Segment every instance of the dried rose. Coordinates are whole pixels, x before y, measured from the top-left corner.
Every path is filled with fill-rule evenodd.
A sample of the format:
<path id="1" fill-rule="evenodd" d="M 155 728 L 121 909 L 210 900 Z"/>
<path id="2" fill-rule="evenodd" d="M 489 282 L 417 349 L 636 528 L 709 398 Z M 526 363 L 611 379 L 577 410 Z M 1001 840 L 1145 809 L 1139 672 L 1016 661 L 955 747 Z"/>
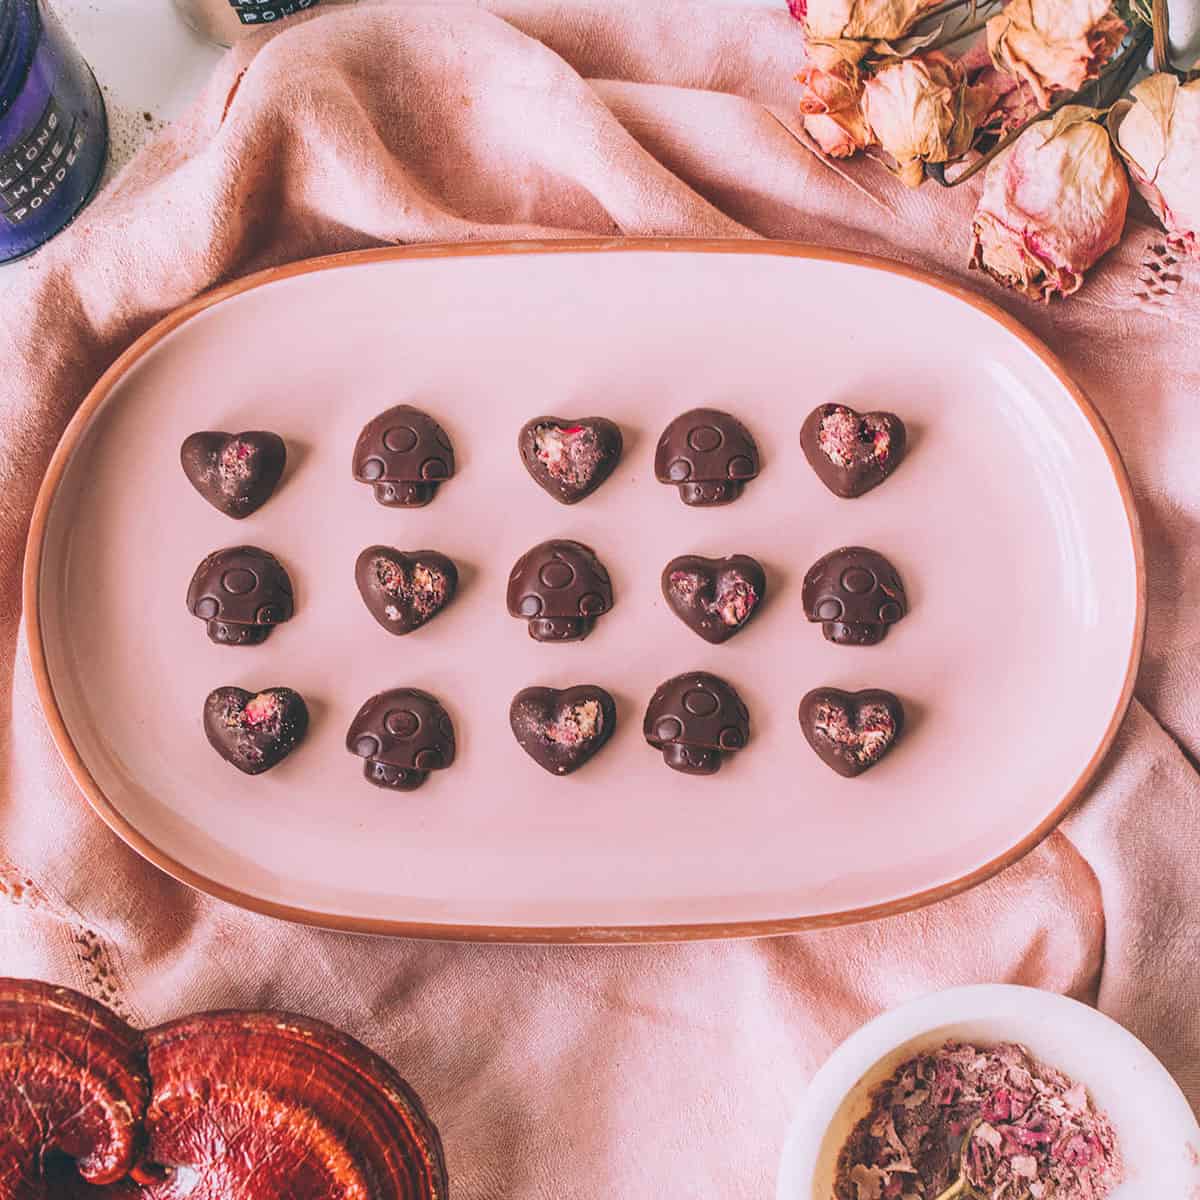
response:
<path id="1" fill-rule="evenodd" d="M 809 36 L 814 39 L 844 39 L 887 40 L 903 37 L 924 12 L 935 6 L 940 0 L 807 0 L 806 3 L 793 4 L 792 11 L 804 19 Z"/>
<path id="2" fill-rule="evenodd" d="M 1125 100 L 1114 107 L 1108 123 L 1114 139 L 1130 170 L 1135 186 L 1167 230 L 1171 239 L 1193 256 L 1200 256 L 1200 79 L 1181 86 L 1175 75 L 1157 73 L 1132 88 L 1133 101 Z"/>
<path id="3" fill-rule="evenodd" d="M 810 41 L 806 50 L 806 63 L 797 77 L 802 89 L 799 108 L 804 117 L 806 129 L 826 153 L 836 157 L 846 157 L 865 147 L 870 141 L 869 130 L 860 109 L 863 85 L 858 65 L 869 48 L 867 43 L 844 40 Z"/>
<path id="4" fill-rule="evenodd" d="M 993 97 L 986 87 L 969 86 L 962 66 L 937 51 L 888 62 L 865 84 L 863 112 L 878 144 L 894 160 L 896 173 L 905 185 L 915 187 L 922 183 L 924 162 L 945 162 L 958 158 L 969 149 L 978 123 L 991 106 Z"/>
<path id="5" fill-rule="evenodd" d="M 1108 0 L 1010 0 L 1001 13 L 987 21 L 987 44 L 995 65 L 1029 84 L 1040 108 L 1047 108 L 1057 93 L 1075 91 L 1097 76 L 1102 66 L 1110 59 L 1128 31 Z"/>
<path id="6" fill-rule="evenodd" d="M 1126 176 L 1105 129 L 1092 120 L 1096 110 L 1067 105 L 1051 120 L 1039 121 L 990 164 L 973 222 L 972 266 L 985 270 L 997 280 L 1034 299 L 1048 302 L 1055 294 L 1068 295 L 1079 289 L 1086 271 L 1120 239 L 1130 193 Z"/>
<path id="7" fill-rule="evenodd" d="M 870 131 L 858 106 L 841 112 L 819 115 L 808 115 L 804 117 L 804 129 L 826 155 L 839 158 L 851 156 L 871 143 Z"/>

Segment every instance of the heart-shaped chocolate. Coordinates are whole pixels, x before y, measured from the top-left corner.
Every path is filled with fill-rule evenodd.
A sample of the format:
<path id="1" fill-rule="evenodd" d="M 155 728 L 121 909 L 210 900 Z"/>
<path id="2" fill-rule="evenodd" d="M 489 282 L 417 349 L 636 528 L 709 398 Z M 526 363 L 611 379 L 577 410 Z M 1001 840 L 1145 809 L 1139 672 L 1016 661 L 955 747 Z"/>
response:
<path id="1" fill-rule="evenodd" d="M 596 685 L 580 685 L 561 690 L 545 687 L 531 687 L 524 689 L 515 696 L 510 707 L 510 723 L 517 742 L 536 763 L 552 774 L 567 775 L 583 766 L 607 743 L 616 728 L 616 710 L 614 700 L 608 692 Z"/>
<path id="2" fill-rule="evenodd" d="M 693 555 L 676 557 L 664 568 L 661 579 L 662 593 L 675 614 L 690 628 L 709 643 L 720 644 L 738 633 L 758 610 L 766 594 L 766 577 L 763 567 L 752 557 L 740 554 L 717 559 Z"/>
<path id="3" fill-rule="evenodd" d="M 286 464 L 286 448 L 282 438 L 271 432 L 253 431 L 236 434 L 206 431 L 191 434 L 182 444 L 180 454 L 183 471 L 200 495 L 221 512 L 237 520 L 252 514 L 269 499 L 280 479 Z"/>
<path id="4" fill-rule="evenodd" d="M 799 719 L 804 736 L 823 762 L 843 777 L 854 777 L 874 766 L 892 748 L 903 730 L 904 712 L 900 699 L 886 690 L 870 689 L 853 693 L 834 688 L 818 688 L 809 692 L 800 703 Z"/>
<path id="5" fill-rule="evenodd" d="M 285 687 L 271 687 L 255 694 L 232 685 L 215 689 L 206 699 L 203 717 L 204 729 L 209 742 L 222 758 L 246 774 L 255 775 L 265 772 L 283 760 L 306 735 L 309 717 L 304 700 L 297 692 Z"/>
<path id="6" fill-rule="evenodd" d="M 817 475 L 830 491 L 841 498 L 855 498 L 874 488 L 890 475 L 902 461 L 906 447 L 906 431 L 903 421 L 893 413 L 880 411 L 861 414 L 846 405 L 824 404 L 815 409 L 803 423 L 800 438 L 803 452 Z"/>
<path id="7" fill-rule="evenodd" d="M 550 495 L 561 503 L 569 505 L 576 503 L 592 493 L 609 477 L 621 457 L 623 442 L 621 431 L 612 421 L 600 417 L 566 418 L 542 416 L 527 422 L 519 433 L 518 448 L 521 459 L 532 478 Z"/>
<path id="8" fill-rule="evenodd" d="M 386 546 L 376 545 L 363 550 L 357 559 L 355 573 L 356 583 L 367 608 L 380 625 L 391 633 L 399 635 L 409 633 L 433 619 L 454 597 L 458 581 L 457 567 L 446 555 L 430 550 L 403 552 Z"/>

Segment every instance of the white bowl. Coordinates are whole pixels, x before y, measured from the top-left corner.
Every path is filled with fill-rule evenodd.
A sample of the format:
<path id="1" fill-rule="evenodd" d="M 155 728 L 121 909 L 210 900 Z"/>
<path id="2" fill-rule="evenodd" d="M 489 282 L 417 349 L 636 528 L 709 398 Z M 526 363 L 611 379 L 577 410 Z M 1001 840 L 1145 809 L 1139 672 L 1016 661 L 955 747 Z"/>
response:
<path id="1" fill-rule="evenodd" d="M 981 985 L 950 989 L 922 997 L 873 1019 L 840 1045 L 813 1078 L 787 1137 L 779 1179 L 778 1200 L 831 1200 L 837 1156 L 854 1124 L 865 1114 L 870 1091 L 906 1059 L 952 1039 L 983 1045 L 1009 1041 L 1025 1045 L 1037 1059 L 1086 1085 L 1096 1105 L 1110 1115 L 1125 1160 L 1125 1182 L 1110 1194 L 1110 1200 L 1190 1199 L 1200 1196 L 1200 1127 L 1176 1082 L 1145 1046 L 1115 1021 L 1090 1007 L 1054 993 L 1008 985 Z"/>

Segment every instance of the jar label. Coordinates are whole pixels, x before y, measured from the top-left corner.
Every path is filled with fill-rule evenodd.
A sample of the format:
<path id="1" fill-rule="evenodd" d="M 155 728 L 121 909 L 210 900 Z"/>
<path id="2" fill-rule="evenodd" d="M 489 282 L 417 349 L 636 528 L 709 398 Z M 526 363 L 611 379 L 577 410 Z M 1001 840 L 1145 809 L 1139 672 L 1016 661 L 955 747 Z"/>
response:
<path id="1" fill-rule="evenodd" d="M 0 157 L 0 214 L 8 224 L 14 226 L 34 216 L 43 205 L 48 203 L 67 178 L 86 141 L 87 123 L 73 120 L 52 95 L 43 115 L 21 142 Z"/>
<path id="2" fill-rule="evenodd" d="M 269 23 L 313 7 L 320 0 L 229 0 L 231 6 L 236 12 L 242 24 Z"/>

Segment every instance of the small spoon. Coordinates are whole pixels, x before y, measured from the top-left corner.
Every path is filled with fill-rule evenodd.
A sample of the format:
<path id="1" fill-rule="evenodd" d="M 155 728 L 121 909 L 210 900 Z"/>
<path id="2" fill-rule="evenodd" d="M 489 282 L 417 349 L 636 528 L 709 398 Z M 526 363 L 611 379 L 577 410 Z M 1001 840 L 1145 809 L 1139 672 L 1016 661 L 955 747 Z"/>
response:
<path id="1" fill-rule="evenodd" d="M 934 1200 L 990 1200 L 985 1195 L 977 1190 L 968 1180 L 966 1158 L 968 1149 L 975 1133 L 981 1124 L 981 1120 L 976 1120 L 968 1128 L 961 1141 L 958 1152 L 959 1164 L 958 1175 L 954 1182 L 940 1193 Z"/>

